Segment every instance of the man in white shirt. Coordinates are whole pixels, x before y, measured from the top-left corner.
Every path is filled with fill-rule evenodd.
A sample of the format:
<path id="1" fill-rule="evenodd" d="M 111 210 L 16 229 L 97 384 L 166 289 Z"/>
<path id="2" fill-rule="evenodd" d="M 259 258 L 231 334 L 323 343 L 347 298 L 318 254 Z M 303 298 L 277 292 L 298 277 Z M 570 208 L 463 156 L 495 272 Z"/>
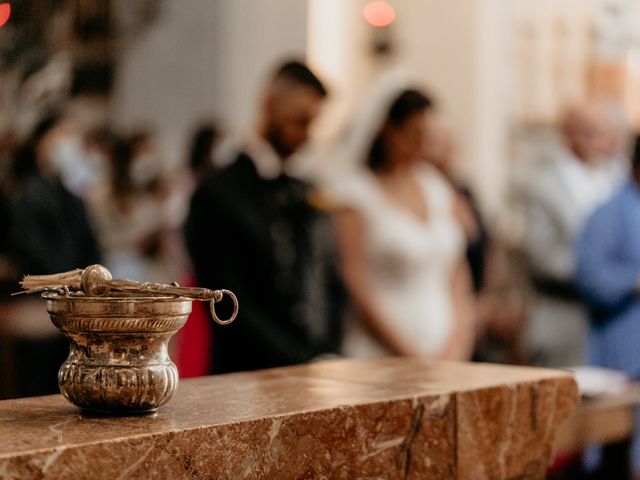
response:
<path id="1" fill-rule="evenodd" d="M 626 176 L 627 168 L 624 161 L 614 155 L 612 139 L 613 129 L 604 105 L 591 103 L 573 107 L 567 111 L 562 126 L 565 145 L 547 164 L 537 171 L 527 192 L 526 215 L 527 225 L 524 246 L 536 295 L 525 332 L 524 344 L 529 361 L 540 366 L 559 367 L 578 365 L 584 362 L 584 345 L 587 327 L 587 316 L 580 297 L 572 283 L 574 268 L 574 243 L 587 217 L 608 198 Z"/>

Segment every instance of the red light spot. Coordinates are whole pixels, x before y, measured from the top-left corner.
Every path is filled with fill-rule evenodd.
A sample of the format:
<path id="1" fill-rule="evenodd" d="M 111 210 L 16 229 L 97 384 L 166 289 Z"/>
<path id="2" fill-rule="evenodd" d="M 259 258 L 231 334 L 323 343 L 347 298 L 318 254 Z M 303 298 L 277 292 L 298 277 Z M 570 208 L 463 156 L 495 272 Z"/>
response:
<path id="1" fill-rule="evenodd" d="M 375 1 L 367 4 L 363 10 L 363 14 L 366 21 L 373 26 L 382 28 L 389 25 L 395 21 L 396 15 L 394 8 L 391 5 L 384 1 Z"/>
<path id="2" fill-rule="evenodd" d="M 0 27 L 4 26 L 8 21 L 10 17 L 11 13 L 11 7 L 9 3 L 0 3 Z"/>

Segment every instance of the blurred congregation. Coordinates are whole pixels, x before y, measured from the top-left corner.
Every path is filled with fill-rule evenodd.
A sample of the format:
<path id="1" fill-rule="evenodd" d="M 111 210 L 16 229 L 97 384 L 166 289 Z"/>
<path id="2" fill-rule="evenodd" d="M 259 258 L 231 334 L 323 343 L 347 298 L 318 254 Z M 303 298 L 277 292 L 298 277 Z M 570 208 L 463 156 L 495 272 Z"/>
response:
<path id="1" fill-rule="evenodd" d="M 458 1 L 270 0 L 262 2 L 225 0 L 180 2 L 172 0 L 19 0 L 0 4 L 0 398 L 57 393 L 57 370 L 68 354 L 68 344 L 52 325 L 38 296 L 11 296 L 23 275 L 57 273 L 101 262 L 118 278 L 233 290 L 241 303 L 238 319 L 230 326 L 215 329 L 207 308 L 195 302 L 189 321 L 172 343 L 172 357 L 183 377 L 272 368 L 334 357 L 415 356 L 430 360 L 482 361 L 559 368 L 597 366 L 620 372 L 631 382 L 640 378 L 640 153 L 635 134 L 640 125 L 640 1 L 632 0 Z M 596 470 L 604 451 L 593 448 L 580 468 Z M 631 440 L 630 464 L 640 475 L 640 441 Z"/>

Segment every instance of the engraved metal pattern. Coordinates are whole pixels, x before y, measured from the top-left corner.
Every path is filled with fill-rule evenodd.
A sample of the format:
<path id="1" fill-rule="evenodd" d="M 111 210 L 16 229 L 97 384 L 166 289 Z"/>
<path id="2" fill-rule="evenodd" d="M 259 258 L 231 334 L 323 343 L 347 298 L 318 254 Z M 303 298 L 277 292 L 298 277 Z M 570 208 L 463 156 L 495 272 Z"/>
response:
<path id="1" fill-rule="evenodd" d="M 185 323 L 191 310 L 191 299 L 168 297 L 92 297 L 60 295 L 54 292 L 43 293 L 53 323 L 63 332 L 70 342 L 70 354 L 59 370 L 58 379 L 61 392 L 69 401 L 84 409 L 114 413 L 152 412 L 170 400 L 176 391 L 178 383 L 178 373 L 168 354 L 168 341 Z"/>

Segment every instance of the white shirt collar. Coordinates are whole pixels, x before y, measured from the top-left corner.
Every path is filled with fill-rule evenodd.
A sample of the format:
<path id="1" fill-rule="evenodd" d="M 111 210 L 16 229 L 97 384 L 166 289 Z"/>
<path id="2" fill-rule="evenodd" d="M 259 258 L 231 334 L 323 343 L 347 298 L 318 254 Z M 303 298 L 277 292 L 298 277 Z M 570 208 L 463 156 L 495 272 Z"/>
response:
<path id="1" fill-rule="evenodd" d="M 296 164 L 295 154 L 285 162 L 281 160 L 271 145 L 263 138 L 254 133 L 243 137 L 239 136 L 229 137 L 223 140 L 223 144 L 218 148 L 214 159 L 214 163 L 217 168 L 223 168 L 231 164 L 238 155 L 242 152 L 246 153 L 251 159 L 259 176 L 266 180 L 272 180 L 278 177 L 284 173 L 295 178 L 301 178 L 302 176 L 298 171 Z"/>
<path id="2" fill-rule="evenodd" d="M 267 180 L 273 180 L 284 173 L 288 173 L 287 163 L 284 163 L 274 150 L 272 146 L 264 139 L 256 135 L 251 135 L 245 142 L 245 152 L 249 155 L 253 162 L 259 176 Z"/>
<path id="3" fill-rule="evenodd" d="M 589 165 L 577 158 L 572 152 L 565 150 L 559 158 L 558 166 L 560 173 L 564 178 L 564 182 L 579 208 L 584 212 L 589 212 L 609 196 L 617 185 L 621 183 L 624 177 L 624 170 L 618 167 L 617 163 L 612 159 L 607 159 L 596 165 Z"/>

